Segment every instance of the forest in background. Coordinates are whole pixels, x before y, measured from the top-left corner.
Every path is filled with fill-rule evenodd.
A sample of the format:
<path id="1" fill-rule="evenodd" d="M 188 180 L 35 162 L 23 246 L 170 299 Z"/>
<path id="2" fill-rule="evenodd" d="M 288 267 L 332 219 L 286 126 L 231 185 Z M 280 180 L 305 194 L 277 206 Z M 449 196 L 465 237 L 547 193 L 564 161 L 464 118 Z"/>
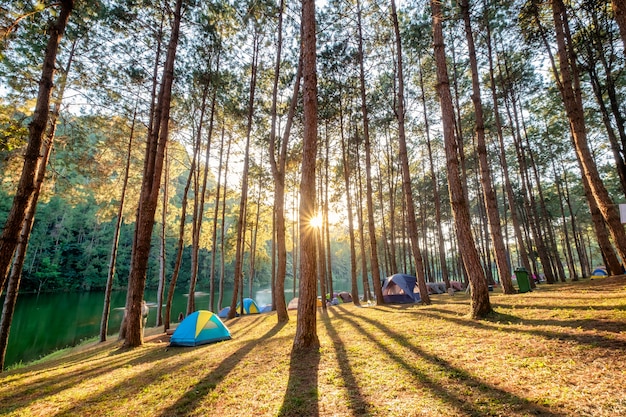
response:
<path id="1" fill-rule="evenodd" d="M 56 115 L 54 142 L 23 270 L 22 291 L 97 290 L 105 287 L 116 221 L 121 206 L 122 221 L 115 285 L 123 288 L 128 280 L 136 217 L 145 171 L 146 139 L 150 137 L 158 88 L 167 80 L 166 48 L 177 42 L 168 128 L 169 133 L 156 211 L 146 286 L 165 285 L 173 274 L 187 288 L 233 282 L 239 272 L 244 282 L 275 285 L 277 255 L 275 215 L 284 209 L 288 267 L 285 276 L 298 276 L 300 181 L 306 129 L 303 104 L 293 86 L 299 85 L 300 3 L 177 1 L 181 13 L 168 2 L 103 0 L 76 3 L 58 50 L 51 112 Z M 488 282 L 503 281 L 496 268 L 498 253 L 506 253 L 509 269 L 522 265 L 551 282 L 588 276 L 595 264 L 606 262 L 617 273 L 607 231 L 597 232 L 607 207 L 623 202 L 626 189 L 626 129 L 624 121 L 624 36 L 620 34 L 618 2 L 578 0 L 562 4 L 569 20 L 564 34 L 555 29 L 552 2 L 487 0 L 479 2 L 435 3 L 441 7 L 456 149 L 472 235 Z M 334 282 L 359 279 L 366 300 L 382 276 L 405 271 L 433 281 L 455 279 L 467 281 L 462 259 L 469 246 L 458 243 L 453 212 L 456 191 L 450 189 L 450 157 L 442 112 L 439 77 L 431 11 L 425 2 L 386 3 L 341 0 L 317 5 L 317 101 L 316 210 L 321 218 L 317 244 L 321 289 L 332 290 Z M 1 217 L 5 219 L 18 183 L 50 23 L 59 15 L 56 3 L 20 1 L 1 6 L 0 115 Z M 573 91 L 579 94 L 591 159 L 584 157 L 564 91 L 564 65 L 577 67 Z M 486 190 L 493 193 L 504 250 L 494 250 L 493 224 Z M 601 181 L 584 186 L 591 166 L 596 168 Z M 284 201 L 277 204 L 275 183 L 284 182 Z M 402 152 L 408 155 L 410 180 L 403 177 Z M 570 61 L 560 59 L 563 38 L 567 44 Z M 482 120 L 477 119 L 476 97 L 482 99 Z M 180 25 L 180 38 L 173 38 L 175 24 Z M 600 206 L 589 208 L 590 199 Z"/>

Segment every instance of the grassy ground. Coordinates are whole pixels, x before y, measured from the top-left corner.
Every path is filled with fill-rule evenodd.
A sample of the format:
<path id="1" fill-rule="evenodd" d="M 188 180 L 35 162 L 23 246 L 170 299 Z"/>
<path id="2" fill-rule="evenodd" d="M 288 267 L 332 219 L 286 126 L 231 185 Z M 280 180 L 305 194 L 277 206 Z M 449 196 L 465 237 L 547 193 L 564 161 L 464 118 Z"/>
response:
<path id="1" fill-rule="evenodd" d="M 0 374 L 0 416 L 425 416 L 626 416 L 626 276 L 547 286 L 530 293 L 506 296 L 494 292 L 491 299 L 496 312 L 487 320 L 475 321 L 468 318 L 469 298 L 465 295 L 435 295 L 431 306 L 386 306 L 357 308 L 350 304 L 332 307 L 317 316 L 321 350 L 293 356 L 291 347 L 295 332 L 295 314 L 285 326 L 277 326 L 274 314 L 250 316 L 227 321 L 233 340 L 194 348 L 168 348 L 166 336 L 155 331 L 141 348 L 124 351 L 116 341 L 92 345 L 36 364 Z"/>

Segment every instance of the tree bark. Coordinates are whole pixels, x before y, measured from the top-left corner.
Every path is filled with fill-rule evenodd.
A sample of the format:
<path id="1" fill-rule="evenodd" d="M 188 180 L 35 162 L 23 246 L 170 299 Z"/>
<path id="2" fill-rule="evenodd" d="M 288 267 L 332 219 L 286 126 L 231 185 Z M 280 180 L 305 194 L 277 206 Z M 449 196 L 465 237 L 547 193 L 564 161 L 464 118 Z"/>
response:
<path id="1" fill-rule="evenodd" d="M 437 71 L 437 89 L 440 99 L 445 147 L 447 160 L 449 192 L 459 244 L 463 249 L 463 262 L 468 273 L 472 299 L 471 306 L 471 318 L 482 318 L 492 312 L 489 296 L 487 283 L 484 272 L 480 263 L 480 258 L 471 231 L 471 224 L 468 203 L 464 195 L 459 166 L 459 158 L 454 128 L 454 113 L 448 78 L 442 26 L 442 16 L 440 3 L 436 0 L 431 0 L 431 7 L 433 19 L 434 52 Z"/>
<path id="2" fill-rule="evenodd" d="M 620 221 L 618 208 L 613 202 L 601 179 L 596 165 L 588 145 L 581 88 L 575 53 L 571 41 L 567 14 L 562 0 L 552 0 L 552 10 L 554 19 L 560 69 L 555 75 L 569 121 L 577 156 L 581 164 L 583 174 L 587 180 L 596 203 L 606 223 L 622 263 L 626 263 L 626 234 Z"/>
<path id="3" fill-rule="evenodd" d="M 124 347 L 131 348 L 140 346 L 143 342 L 142 305 L 144 294 L 147 269 L 156 208 L 157 204 L 164 158 L 164 151 L 168 138 L 171 94 L 174 77 L 174 67 L 180 29 L 181 13 L 183 0 L 177 0 L 174 15 L 174 19 L 164 69 L 163 79 L 159 95 L 159 101 L 154 114 L 155 126 L 148 139 L 144 175 L 141 191 L 136 230 L 135 245 L 132 256 L 126 307 L 126 313 L 125 328 L 119 331 L 125 334 Z"/>
<path id="4" fill-rule="evenodd" d="M 315 0 L 303 0 L 301 21 L 302 27 L 303 91 L 304 120 L 302 165 L 300 189 L 300 270 L 301 274 L 296 333 L 293 345 L 293 351 L 303 351 L 318 348 L 319 344 L 316 328 L 316 278 L 317 274 L 316 257 L 315 230 L 308 224 L 315 214 L 315 201 L 317 138 L 317 120 L 318 116 L 317 93 Z"/>
<path id="5" fill-rule="evenodd" d="M 425 279 L 425 272 L 423 259 L 419 244 L 417 229 L 415 209 L 408 158 L 405 129 L 404 79 L 403 70 L 401 40 L 396 9 L 395 0 L 391 0 L 391 16 L 394 28 L 397 66 L 397 73 L 398 87 L 395 111 L 398 124 L 399 157 L 402 170 L 403 188 L 404 198 L 406 202 L 407 218 L 407 231 L 409 235 L 413 257 L 415 262 L 415 267 L 419 290 L 422 304 L 428 305 L 431 303 Z"/>
<path id="6" fill-rule="evenodd" d="M 485 131 L 479 79 L 478 68 L 469 11 L 469 4 L 467 0 L 462 0 L 460 4 L 464 20 L 472 77 L 472 86 L 473 92 L 472 96 L 475 112 L 477 147 L 480 169 L 480 177 L 491 238 L 493 244 L 498 272 L 504 293 L 511 294 L 515 293 L 511 280 L 511 272 L 508 263 L 502 232 L 496 196 L 491 178 L 491 174 L 487 157 L 487 150 L 485 136 Z"/>
<path id="7" fill-rule="evenodd" d="M 356 0 L 357 14 L 358 42 L 359 78 L 359 88 L 360 92 L 365 152 L 366 193 L 369 240 L 371 256 L 371 272 L 374 289 L 374 293 L 378 304 L 384 304 L 378 259 L 377 240 L 375 223 L 371 171 L 371 149 L 369 129 L 369 121 L 365 83 L 363 40 L 361 20 L 361 7 L 360 0 Z"/>
<path id="8" fill-rule="evenodd" d="M 60 0 L 61 9 L 55 22 L 50 25 L 48 42 L 45 49 L 41 75 L 36 105 L 29 127 L 29 134 L 27 146 L 24 155 L 24 161 L 20 178 L 14 199 L 0 238 L 0 296 L 5 285 L 11 263 L 19 241 L 25 218 L 29 210 L 29 206 L 37 202 L 33 199 L 37 186 L 37 176 L 43 159 L 41 151 L 49 115 L 50 98 L 52 93 L 56 59 L 60 42 L 74 6 L 74 0 Z"/>
<path id="9" fill-rule="evenodd" d="M 282 46 L 282 17 L 284 9 L 284 0 L 280 2 L 277 50 L 272 97 L 270 138 L 269 149 L 269 159 L 274 181 L 274 214 L 277 261 L 275 285 L 272 289 L 272 297 L 277 313 L 277 323 L 286 323 L 289 319 L 284 292 L 285 292 L 285 280 L 287 269 L 286 231 L 285 220 L 285 174 L 288 145 L 292 123 L 295 113 L 302 75 L 302 60 L 300 54 L 295 80 L 294 88 L 288 113 L 287 120 L 279 151 L 278 162 L 276 158 L 276 144 L 277 94 L 280 71 L 280 65 Z"/>
<path id="10" fill-rule="evenodd" d="M 123 219 L 123 211 L 130 169 L 130 165 L 132 148 L 134 132 L 136 120 L 136 108 L 133 115 L 127 150 L 125 170 L 117 216 L 115 229 L 111 249 L 107 279 L 105 289 L 105 296 L 100 327 L 100 342 L 107 341 L 108 323 L 110 312 L 111 295 L 116 268 L 116 263 L 120 231 Z"/>
<path id="11" fill-rule="evenodd" d="M 349 152 L 346 146 L 346 139 L 344 136 L 344 130 L 343 107 L 340 102 L 339 110 L 342 157 L 342 163 L 343 167 L 342 171 L 345 185 L 348 223 L 348 229 L 350 245 L 350 266 L 351 292 L 352 300 L 355 305 L 360 306 L 357 278 L 357 273 L 356 252 L 355 243 L 354 224 L 352 206 L 353 208 L 350 181 L 350 167 Z"/>
<path id="12" fill-rule="evenodd" d="M 236 253 L 234 273 L 234 289 L 229 312 L 227 318 L 232 320 L 236 315 L 236 309 L 238 297 L 243 295 L 243 263 L 245 236 L 246 221 L 247 217 L 248 182 L 249 172 L 250 146 L 254 109 L 254 102 L 256 83 L 260 36 L 256 28 L 255 29 L 253 44 L 253 49 L 251 67 L 250 90 L 247 119 L 246 138 L 242 183 L 238 218 L 236 248 Z M 243 314 L 243 302 L 240 303 L 241 314 Z M 241 289 L 242 293 L 238 293 Z"/>

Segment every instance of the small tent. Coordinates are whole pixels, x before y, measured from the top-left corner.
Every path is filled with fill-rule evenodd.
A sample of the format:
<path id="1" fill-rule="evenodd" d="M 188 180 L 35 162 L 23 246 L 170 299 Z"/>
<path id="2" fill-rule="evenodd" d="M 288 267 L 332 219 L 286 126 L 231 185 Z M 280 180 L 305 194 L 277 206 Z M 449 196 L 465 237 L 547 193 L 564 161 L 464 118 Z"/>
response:
<path id="1" fill-rule="evenodd" d="M 287 309 L 290 310 L 297 310 L 298 308 L 298 301 L 299 301 L 298 297 L 294 297 L 288 304 Z"/>
<path id="2" fill-rule="evenodd" d="M 260 313 L 260 309 L 257 304 L 253 299 L 249 298 L 244 298 L 243 301 L 243 313 L 244 315 L 249 314 L 258 314 Z M 238 303 L 236 309 L 237 313 L 241 313 L 241 303 Z"/>
<path id="3" fill-rule="evenodd" d="M 602 265 L 595 268 L 592 274 L 592 276 L 607 276 L 608 274 L 606 267 L 603 265 Z"/>
<path id="4" fill-rule="evenodd" d="M 230 306 L 227 306 L 223 308 L 218 312 L 218 316 L 221 318 L 227 318 L 230 311 Z M 236 314 L 237 316 L 239 315 L 237 314 Z"/>
<path id="5" fill-rule="evenodd" d="M 405 274 L 395 274 L 385 279 L 382 289 L 383 298 L 384 302 L 396 304 L 397 303 L 413 303 L 418 302 L 421 300 L 419 293 L 414 293 L 414 289 L 416 288 L 417 279 L 413 276 Z"/>
<path id="6" fill-rule="evenodd" d="M 231 333 L 217 315 L 209 311 L 203 310 L 199 310 L 186 317 L 178 326 L 172 335 L 170 341 L 170 346 L 194 346 L 222 341 L 231 339 Z"/>
<path id="7" fill-rule="evenodd" d="M 338 294 L 341 301 L 345 303 L 351 302 L 353 301 L 352 297 L 350 293 L 345 291 L 343 291 Z"/>

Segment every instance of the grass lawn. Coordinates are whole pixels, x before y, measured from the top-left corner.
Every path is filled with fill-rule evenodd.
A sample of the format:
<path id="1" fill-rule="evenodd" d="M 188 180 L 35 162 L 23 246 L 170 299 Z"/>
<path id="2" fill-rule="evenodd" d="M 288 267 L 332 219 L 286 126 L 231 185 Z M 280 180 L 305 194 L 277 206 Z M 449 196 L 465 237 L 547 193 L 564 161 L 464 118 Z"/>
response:
<path id="1" fill-rule="evenodd" d="M 10 416 L 456 416 L 626 416 L 626 277 L 620 276 L 550 286 L 545 283 L 531 293 L 506 296 L 496 292 L 490 297 L 496 313 L 486 320 L 469 320 L 469 297 L 464 294 L 432 296 L 433 305 L 354 307 L 351 303 L 330 307 L 327 314 L 319 312 L 317 329 L 322 348 L 307 354 L 291 355 L 296 323 L 295 311 L 286 325 L 277 326 L 275 313 L 242 317 L 226 322 L 233 335 L 233 340 L 192 348 L 168 348 L 167 336 L 151 328 L 142 348 L 122 350 L 118 341 L 84 346 L 33 365 L 0 373 L 0 416 Z"/>

